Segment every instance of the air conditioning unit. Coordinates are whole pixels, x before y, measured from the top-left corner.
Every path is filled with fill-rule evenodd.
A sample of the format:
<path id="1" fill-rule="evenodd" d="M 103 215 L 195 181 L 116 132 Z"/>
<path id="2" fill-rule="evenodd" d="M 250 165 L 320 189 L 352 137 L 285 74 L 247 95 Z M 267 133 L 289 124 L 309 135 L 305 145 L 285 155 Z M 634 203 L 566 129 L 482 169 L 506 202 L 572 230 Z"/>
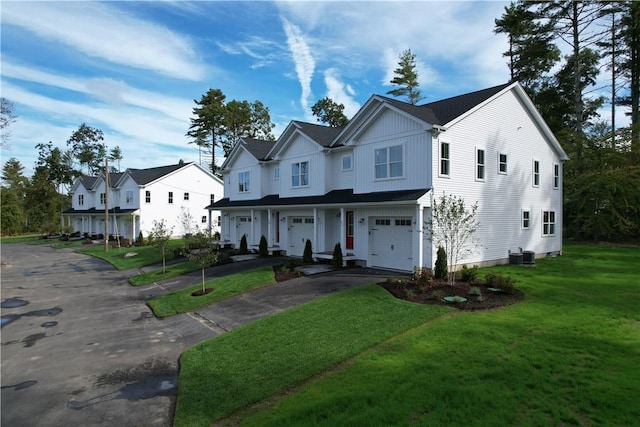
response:
<path id="1" fill-rule="evenodd" d="M 535 252 L 533 251 L 524 251 L 522 252 L 523 258 L 523 264 L 527 265 L 531 265 L 535 264 Z"/>
<path id="2" fill-rule="evenodd" d="M 509 254 L 509 264 L 514 265 L 522 265 L 523 263 L 523 254 L 521 253 L 516 253 L 512 252 L 510 253 Z"/>

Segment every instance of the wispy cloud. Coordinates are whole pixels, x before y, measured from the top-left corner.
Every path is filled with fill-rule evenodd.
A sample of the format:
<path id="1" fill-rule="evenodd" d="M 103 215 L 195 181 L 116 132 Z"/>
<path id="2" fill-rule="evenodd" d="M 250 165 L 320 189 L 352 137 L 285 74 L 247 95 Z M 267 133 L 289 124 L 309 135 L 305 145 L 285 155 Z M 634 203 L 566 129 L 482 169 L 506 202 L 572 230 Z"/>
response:
<path id="1" fill-rule="evenodd" d="M 196 59 L 196 55 L 189 39 L 162 26 L 124 13 L 108 3 L 86 2 L 2 2 L 2 15 L 3 25 L 13 25 L 21 27 L 48 41 L 54 40 L 91 57 L 104 59 L 113 63 L 135 68 L 149 70 L 176 78 L 192 80 L 201 80 L 205 74 L 205 67 Z"/>
<path id="2" fill-rule="evenodd" d="M 302 107 L 305 112 L 309 110 L 309 103 L 312 95 L 311 88 L 311 82 L 315 69 L 315 61 L 309 47 L 302 34 L 299 27 L 291 23 L 287 20 L 283 18 L 283 26 L 287 39 L 287 44 L 292 55 L 295 66 L 296 73 L 302 90 L 301 97 L 301 103 Z"/>
<path id="3" fill-rule="evenodd" d="M 332 67 L 324 72 L 325 85 L 327 86 L 327 96 L 335 102 L 339 104 L 343 104 L 345 107 L 344 113 L 349 118 L 353 117 L 360 108 L 361 106 L 353 97 L 355 93 L 354 89 L 349 85 L 342 81 L 337 70 Z"/>
<path id="4" fill-rule="evenodd" d="M 254 61 L 250 68 L 256 69 L 272 65 L 278 62 L 282 55 L 281 45 L 274 41 L 261 36 L 251 36 L 244 40 L 235 41 L 231 43 L 227 42 L 217 41 L 215 43 L 224 53 L 231 55 L 245 55 L 249 57 Z"/>

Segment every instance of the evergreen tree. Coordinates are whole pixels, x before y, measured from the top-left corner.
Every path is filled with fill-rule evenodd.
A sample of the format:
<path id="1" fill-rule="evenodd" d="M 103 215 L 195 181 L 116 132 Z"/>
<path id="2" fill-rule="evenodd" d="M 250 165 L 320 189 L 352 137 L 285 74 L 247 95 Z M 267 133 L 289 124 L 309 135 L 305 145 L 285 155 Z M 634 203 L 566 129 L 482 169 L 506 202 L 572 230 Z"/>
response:
<path id="1" fill-rule="evenodd" d="M 192 109 L 193 115 L 189 129 L 186 135 L 194 139 L 189 143 L 194 143 L 198 146 L 199 150 L 204 150 L 211 155 L 211 170 L 213 174 L 218 174 L 218 167 L 216 164 L 216 149 L 220 147 L 220 139 L 224 129 L 225 121 L 225 116 L 224 112 L 225 104 L 224 102 L 226 97 L 220 89 L 210 89 L 203 95 L 199 101 L 195 100 L 196 106 Z"/>
<path id="2" fill-rule="evenodd" d="M 392 84 L 398 86 L 397 88 L 389 91 L 386 93 L 396 97 L 406 97 L 408 103 L 414 105 L 424 98 L 421 95 L 421 91 L 418 89 L 419 85 L 416 59 L 416 55 L 412 53 L 410 49 L 407 49 L 402 52 L 399 57 L 398 68 L 394 69 L 395 77 L 389 82 Z"/>
<path id="3" fill-rule="evenodd" d="M 106 149 L 103 142 L 104 138 L 103 132 L 99 129 L 89 126 L 83 122 L 76 131 L 71 136 L 67 141 L 67 146 L 71 146 L 71 155 L 79 162 L 80 166 L 86 165 L 87 169 L 87 175 L 96 176 L 102 172 L 102 165 L 103 161 L 106 156 Z"/>

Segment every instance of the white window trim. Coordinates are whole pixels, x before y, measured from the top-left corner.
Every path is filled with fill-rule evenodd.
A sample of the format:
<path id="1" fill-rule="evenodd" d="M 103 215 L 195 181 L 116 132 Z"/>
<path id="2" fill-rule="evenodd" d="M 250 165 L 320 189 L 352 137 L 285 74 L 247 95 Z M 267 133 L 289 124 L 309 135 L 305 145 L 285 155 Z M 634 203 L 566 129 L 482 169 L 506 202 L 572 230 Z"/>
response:
<path id="1" fill-rule="evenodd" d="M 78 197 L 78 205 L 80 206 L 84 206 L 84 196 L 83 194 L 79 194 Z"/>
<path id="2" fill-rule="evenodd" d="M 251 189 L 251 175 L 250 171 L 240 171 L 242 172 L 238 172 L 238 193 L 242 194 L 249 193 L 250 193 Z M 240 179 L 242 178 L 240 177 L 245 175 L 249 178 L 245 180 Z M 241 184 L 245 185 L 241 189 Z"/>
<path id="3" fill-rule="evenodd" d="M 475 180 L 479 182 L 484 182 L 486 178 L 486 152 L 485 148 L 475 147 L 475 169 L 474 167 Z M 479 163 L 478 158 L 478 154 L 479 150 L 483 152 L 483 161 L 482 165 Z M 483 177 L 481 178 L 478 177 L 478 169 L 481 165 L 483 169 Z"/>
<path id="4" fill-rule="evenodd" d="M 559 163 L 553 163 L 552 167 L 553 179 L 552 185 L 554 190 L 558 190 L 560 189 L 561 179 L 560 180 L 561 174 L 561 167 Z M 557 169 L 557 173 L 556 175 L 556 171 Z"/>
<path id="5" fill-rule="evenodd" d="M 546 211 L 544 209 L 541 213 L 541 231 L 542 237 L 553 237 L 557 234 L 555 232 L 556 230 L 557 225 L 556 216 L 556 211 L 550 210 Z M 554 232 L 552 233 L 546 233 L 544 232 L 545 228 L 545 224 L 549 226 L 553 225 Z M 549 213 L 549 214 L 553 213 L 553 222 L 549 221 L 545 222 L 545 213 Z"/>
<path id="6" fill-rule="evenodd" d="M 346 154 L 341 157 L 341 171 L 345 172 L 346 171 L 352 171 L 353 169 L 353 155 L 351 154 Z M 346 158 L 349 158 L 349 165 L 351 165 L 347 168 L 344 167 L 344 162 Z"/>
<path id="7" fill-rule="evenodd" d="M 274 180 L 279 181 L 280 179 L 280 168 L 279 166 L 275 166 L 274 169 Z"/>
<path id="8" fill-rule="evenodd" d="M 167 200 L 168 204 L 173 204 L 174 202 L 174 195 L 172 191 L 169 191 L 167 195 L 168 195 L 168 199 Z"/>
<path id="9" fill-rule="evenodd" d="M 374 181 L 385 181 L 401 179 L 405 179 L 405 155 L 404 144 L 397 144 L 388 146 L 374 149 Z M 401 161 L 402 169 L 402 174 L 399 176 L 391 176 L 391 169 L 390 152 L 391 148 L 400 147 L 402 159 Z M 375 169 L 377 165 L 375 162 L 375 151 L 384 149 L 387 153 L 386 170 L 388 176 L 379 178 L 375 176 L 376 172 Z M 397 161 L 393 163 L 398 163 Z"/>
<path id="10" fill-rule="evenodd" d="M 522 231 L 523 230 L 530 230 L 531 228 L 532 217 L 531 214 L 531 210 L 522 209 L 521 212 L 521 218 L 520 223 Z M 528 219 L 527 217 L 528 222 L 527 226 L 524 225 L 525 217 L 525 213 L 528 213 Z"/>
<path id="11" fill-rule="evenodd" d="M 444 178 L 451 178 L 451 143 L 444 141 L 440 141 L 438 144 L 438 176 Z M 442 148 L 443 144 L 447 144 L 448 148 L 448 157 L 446 159 L 448 166 L 448 173 L 443 173 L 442 168 L 442 161 L 445 160 L 442 156 Z"/>
<path id="12" fill-rule="evenodd" d="M 304 159 L 306 160 L 295 161 L 291 163 L 291 179 L 290 184 L 292 189 L 305 188 L 310 187 L 311 183 L 311 164 L 310 159 Z M 293 174 L 293 166 L 297 164 L 299 165 L 298 167 L 301 171 L 301 163 L 307 163 L 307 184 L 301 184 L 300 182 L 298 186 L 294 185 L 293 180 L 294 175 Z M 301 173 L 297 176 L 301 177 L 303 174 Z"/>
<path id="13" fill-rule="evenodd" d="M 508 163 L 509 157 L 507 153 L 502 152 L 498 152 L 497 155 L 497 173 L 503 175 L 507 175 L 509 170 Z M 503 154 L 505 157 L 505 161 L 504 163 L 505 167 L 505 171 L 501 171 L 500 168 L 501 162 L 500 158 Z"/>
<path id="14" fill-rule="evenodd" d="M 540 172 L 540 161 L 536 159 L 532 159 L 532 186 L 535 188 L 539 188 L 540 186 L 541 177 Z M 538 169 L 537 174 L 536 171 L 536 163 L 537 161 Z M 538 182 L 536 185 L 536 177 L 537 175 Z"/>
<path id="15" fill-rule="evenodd" d="M 146 204 L 150 204 L 151 202 L 151 191 L 149 190 L 145 190 L 145 202 Z"/>

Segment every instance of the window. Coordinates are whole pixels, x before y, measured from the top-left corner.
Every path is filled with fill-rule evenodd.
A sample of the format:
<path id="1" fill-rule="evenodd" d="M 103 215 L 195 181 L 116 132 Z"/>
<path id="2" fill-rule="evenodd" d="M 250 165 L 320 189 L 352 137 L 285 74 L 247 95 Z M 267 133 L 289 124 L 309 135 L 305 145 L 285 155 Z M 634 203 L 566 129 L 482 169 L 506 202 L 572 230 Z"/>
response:
<path id="1" fill-rule="evenodd" d="M 507 154 L 500 153 L 498 156 L 498 172 L 502 174 L 506 174 L 507 172 Z"/>
<path id="2" fill-rule="evenodd" d="M 217 216 L 217 226 L 221 226 L 221 216 Z"/>
<path id="3" fill-rule="evenodd" d="M 183 196 L 183 200 L 185 201 L 189 201 L 189 197 L 190 197 L 188 192 L 185 192 Z"/>
<path id="4" fill-rule="evenodd" d="M 559 189 L 560 169 L 560 168 L 559 164 L 554 164 L 553 167 L 553 188 L 555 189 Z"/>
<path id="5" fill-rule="evenodd" d="M 342 157 L 342 171 L 347 171 L 352 170 L 352 155 L 350 154 Z"/>
<path id="6" fill-rule="evenodd" d="M 449 143 L 442 142 L 440 145 L 440 175 L 446 176 L 450 176 L 450 160 Z"/>
<path id="7" fill-rule="evenodd" d="M 151 203 L 151 195 L 150 191 L 147 190 L 145 193 L 145 203 Z"/>
<path id="8" fill-rule="evenodd" d="M 412 224 L 412 223 L 411 219 L 396 219 L 395 221 L 395 225 L 398 226 L 411 226 Z"/>
<path id="9" fill-rule="evenodd" d="M 125 197 L 125 203 L 128 204 L 133 204 L 133 190 L 126 190 Z"/>
<path id="10" fill-rule="evenodd" d="M 533 186 L 535 187 L 539 187 L 540 183 L 540 166 L 539 161 L 535 160 L 533 162 Z"/>
<path id="11" fill-rule="evenodd" d="M 215 200 L 215 196 L 214 194 L 210 194 L 210 204 L 214 204 Z"/>
<path id="12" fill-rule="evenodd" d="M 250 188 L 250 173 L 251 172 L 248 171 L 244 172 L 240 172 L 238 175 L 238 186 L 239 184 L 238 190 L 240 193 L 249 192 Z"/>
<path id="13" fill-rule="evenodd" d="M 524 211 L 523 209 L 522 214 L 522 228 L 525 229 L 529 229 L 530 223 L 530 212 L 528 211 Z"/>
<path id="14" fill-rule="evenodd" d="M 543 228 L 542 232 L 543 236 L 551 236 L 555 235 L 555 211 L 543 211 Z"/>
<path id="15" fill-rule="evenodd" d="M 479 180 L 484 180 L 485 176 L 485 151 L 481 149 L 477 149 L 476 152 L 476 179 Z"/>
<path id="16" fill-rule="evenodd" d="M 280 171 L 278 166 L 277 165 L 274 169 L 274 180 L 279 180 L 280 178 Z"/>
<path id="17" fill-rule="evenodd" d="M 79 206 L 83 206 L 84 204 L 84 196 L 85 195 L 82 194 L 78 195 L 78 204 Z"/>
<path id="18" fill-rule="evenodd" d="M 399 145 L 375 150 L 375 178 L 378 179 L 403 177 L 403 157 L 402 146 Z"/>
<path id="19" fill-rule="evenodd" d="M 294 187 L 309 186 L 309 161 L 303 162 L 292 163 L 292 186 Z"/>
<path id="20" fill-rule="evenodd" d="M 105 193 L 100 193 L 100 203 L 101 205 L 105 205 L 106 200 L 106 196 Z"/>
<path id="21" fill-rule="evenodd" d="M 305 224 L 313 224 L 314 222 L 314 218 L 305 218 L 304 221 Z"/>
<path id="22" fill-rule="evenodd" d="M 391 220 L 389 219 L 376 219 L 375 221 L 375 225 L 388 226 L 392 225 L 391 224 Z"/>
<path id="23" fill-rule="evenodd" d="M 173 192 L 169 191 L 171 192 L 168 192 L 168 202 L 169 204 L 173 204 Z"/>
<path id="24" fill-rule="evenodd" d="M 202 216 L 201 219 L 201 223 L 204 224 L 207 222 L 207 218 L 206 216 Z"/>

